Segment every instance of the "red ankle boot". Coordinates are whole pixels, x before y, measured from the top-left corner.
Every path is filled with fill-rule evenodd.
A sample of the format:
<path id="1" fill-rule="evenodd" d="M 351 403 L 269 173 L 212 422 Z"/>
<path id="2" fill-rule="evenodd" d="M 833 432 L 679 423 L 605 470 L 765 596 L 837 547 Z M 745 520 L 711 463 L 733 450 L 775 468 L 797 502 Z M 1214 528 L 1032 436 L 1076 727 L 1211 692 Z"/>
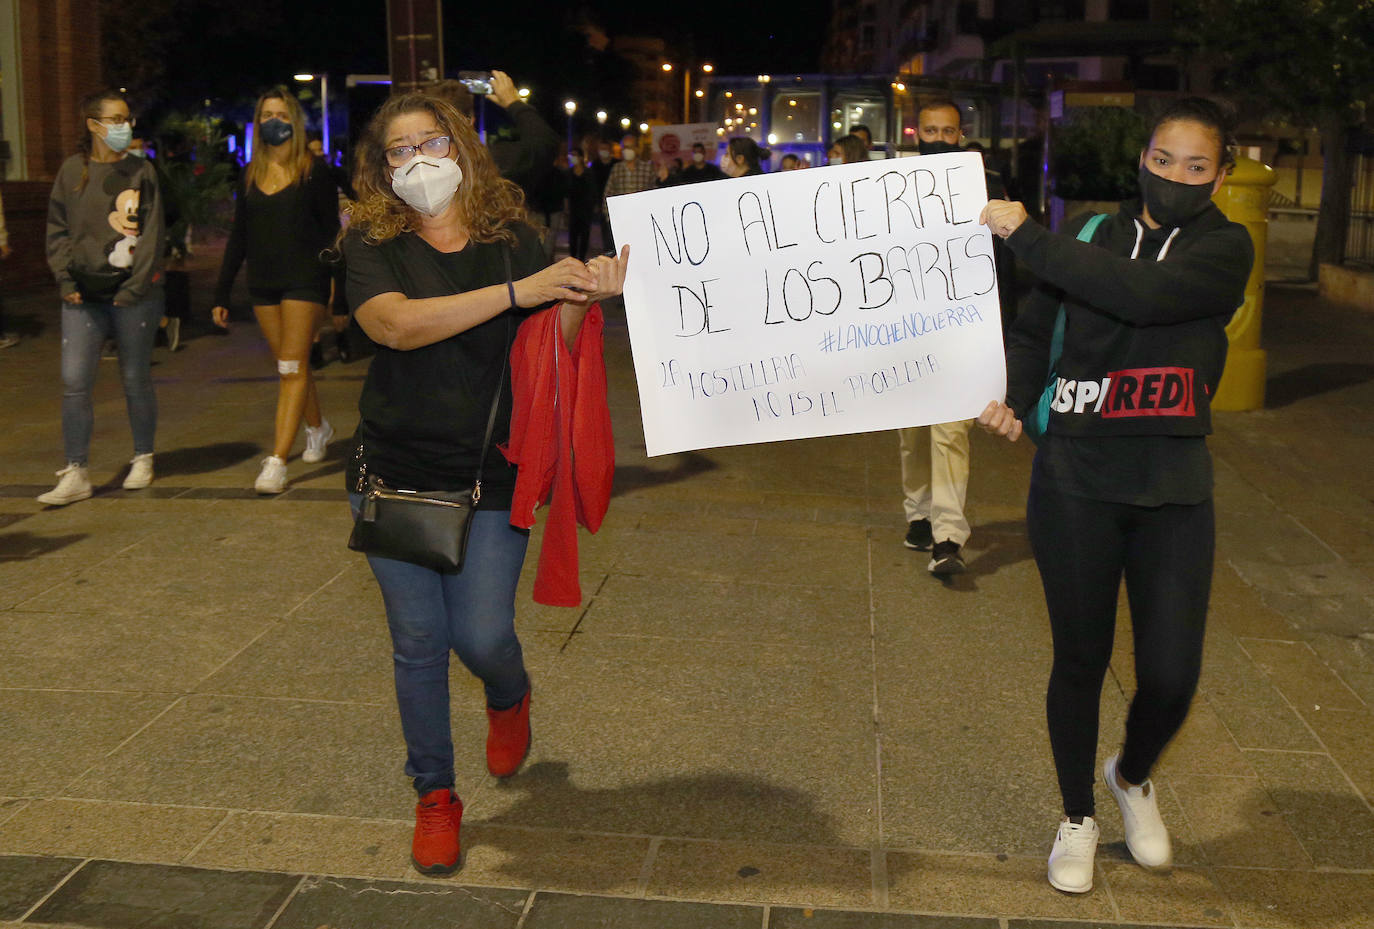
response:
<path id="1" fill-rule="evenodd" d="M 519 703 L 507 709 L 497 710 L 488 707 L 489 729 L 486 747 L 488 770 L 495 777 L 509 777 L 517 772 L 528 752 L 531 740 L 529 713 L 531 692 L 528 688 Z"/>
<path id="2" fill-rule="evenodd" d="M 460 865 L 460 847 L 459 834 L 463 807 L 461 801 L 450 789 L 442 788 L 428 793 L 421 797 L 416 808 L 416 821 L 412 846 L 412 861 L 417 870 L 425 874 L 440 875 L 453 873 Z"/>

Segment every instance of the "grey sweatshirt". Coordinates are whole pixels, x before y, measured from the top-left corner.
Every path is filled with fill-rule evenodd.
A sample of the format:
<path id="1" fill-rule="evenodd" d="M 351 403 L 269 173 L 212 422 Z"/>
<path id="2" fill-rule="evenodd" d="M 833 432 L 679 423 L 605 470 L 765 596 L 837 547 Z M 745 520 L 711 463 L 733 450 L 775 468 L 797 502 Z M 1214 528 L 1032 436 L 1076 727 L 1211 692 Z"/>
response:
<path id="1" fill-rule="evenodd" d="M 69 268 L 92 273 L 126 272 L 130 274 L 115 296 L 115 302 L 124 306 L 143 299 L 154 284 L 161 284 L 165 233 L 163 210 L 155 169 L 147 160 L 129 154 L 114 163 L 87 162 L 80 154 L 69 157 L 60 169 L 50 197 L 47 224 L 46 248 L 49 265 L 64 297 L 78 290 Z M 87 174 L 85 184 L 81 183 L 83 171 Z"/>

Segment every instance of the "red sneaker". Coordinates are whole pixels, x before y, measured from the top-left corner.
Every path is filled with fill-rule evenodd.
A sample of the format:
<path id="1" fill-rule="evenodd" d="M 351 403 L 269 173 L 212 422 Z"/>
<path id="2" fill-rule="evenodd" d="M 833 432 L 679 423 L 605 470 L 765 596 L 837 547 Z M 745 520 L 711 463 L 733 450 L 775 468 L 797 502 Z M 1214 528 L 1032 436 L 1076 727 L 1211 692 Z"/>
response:
<path id="1" fill-rule="evenodd" d="M 450 789 L 442 788 L 428 793 L 421 797 L 416 808 L 416 821 L 412 846 L 412 862 L 420 873 L 435 875 L 451 874 L 460 867 L 460 848 L 459 833 L 463 808 L 461 801 Z"/>
<path id="2" fill-rule="evenodd" d="M 505 778 L 515 774 L 519 769 L 529 750 L 531 739 L 529 712 L 531 692 L 529 688 L 516 706 L 501 710 L 494 710 L 488 706 L 489 729 L 486 747 L 488 769 L 493 776 Z"/>

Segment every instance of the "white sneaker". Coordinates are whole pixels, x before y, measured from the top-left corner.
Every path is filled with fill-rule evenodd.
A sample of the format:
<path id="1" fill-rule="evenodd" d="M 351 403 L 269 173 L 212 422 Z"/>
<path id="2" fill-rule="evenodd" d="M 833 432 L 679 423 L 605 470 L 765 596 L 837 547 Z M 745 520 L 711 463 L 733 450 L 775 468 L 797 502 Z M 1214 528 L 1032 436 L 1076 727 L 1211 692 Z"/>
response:
<path id="1" fill-rule="evenodd" d="M 1101 831 L 1092 817 L 1085 817 L 1082 824 L 1075 824 L 1066 818 L 1060 823 L 1048 863 L 1048 879 L 1050 884 L 1058 890 L 1070 893 L 1085 893 L 1091 890 L 1093 884 L 1095 852 Z"/>
<path id="2" fill-rule="evenodd" d="M 322 419 L 320 427 L 312 427 L 306 426 L 306 446 L 301 457 L 302 461 L 309 463 L 315 463 L 323 460 L 326 456 L 327 444 L 334 436 L 334 430 L 327 420 Z"/>
<path id="3" fill-rule="evenodd" d="M 1118 783 L 1117 770 L 1120 755 L 1115 755 L 1104 761 L 1103 776 L 1121 811 L 1127 846 L 1136 862 L 1147 869 L 1169 866 L 1172 856 L 1169 836 L 1158 810 L 1152 781 L 1122 790 Z"/>
<path id="4" fill-rule="evenodd" d="M 262 468 L 255 482 L 255 491 L 260 494 L 280 494 L 286 489 L 287 481 L 287 473 L 286 462 L 281 458 L 274 456 L 269 456 L 263 459 Z"/>
<path id="5" fill-rule="evenodd" d="M 134 490 L 146 488 L 152 483 L 154 475 L 152 453 L 137 454 L 131 461 L 130 471 L 121 485 L 126 490 Z"/>
<path id="6" fill-rule="evenodd" d="M 86 467 L 73 462 L 55 473 L 60 479 L 54 489 L 38 496 L 37 501 L 46 505 L 61 506 L 92 497 L 92 488 Z"/>

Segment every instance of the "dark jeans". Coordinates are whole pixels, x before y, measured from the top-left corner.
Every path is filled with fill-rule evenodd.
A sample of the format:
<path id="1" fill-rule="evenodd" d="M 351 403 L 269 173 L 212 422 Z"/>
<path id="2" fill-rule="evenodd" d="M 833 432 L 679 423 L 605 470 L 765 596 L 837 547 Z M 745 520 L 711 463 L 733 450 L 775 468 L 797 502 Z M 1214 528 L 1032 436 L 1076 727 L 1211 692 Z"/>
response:
<path id="1" fill-rule="evenodd" d="M 120 308 L 110 303 L 61 304 L 61 374 L 63 382 L 62 422 L 65 457 L 68 463 L 87 464 L 93 426 L 92 389 L 100 363 L 102 343 L 107 338 L 115 338 L 135 454 L 153 453 L 157 408 L 151 372 L 151 355 L 163 308 L 163 291 L 154 286 L 140 302 Z"/>
<path id="2" fill-rule="evenodd" d="M 1094 816 L 1093 792 L 1101 690 L 1112 652 L 1119 586 L 1124 575 L 1130 608 L 1137 689 L 1130 706 L 1119 772 L 1129 783 L 1143 783 L 1166 745 L 1184 722 L 1199 678 L 1215 546 L 1213 503 L 1143 507 L 1079 498 L 1033 484 L 1026 511 L 1029 537 L 1045 591 L 1055 655 L 1046 699 L 1049 733 L 1066 815 Z"/>
<path id="3" fill-rule="evenodd" d="M 519 703 L 529 685 L 514 624 L 516 590 L 528 542 L 528 532 L 509 525 L 510 511 L 480 510 L 474 516 L 462 573 L 444 574 L 405 562 L 371 556 L 367 559 L 381 589 L 394 649 L 394 673 L 397 698 L 407 751 L 406 770 L 419 794 L 454 785 L 454 752 L 450 728 L 449 655 L 452 650 L 469 670 L 484 682 L 488 706 L 501 710 Z M 361 496 L 349 494 L 355 518 Z"/>

